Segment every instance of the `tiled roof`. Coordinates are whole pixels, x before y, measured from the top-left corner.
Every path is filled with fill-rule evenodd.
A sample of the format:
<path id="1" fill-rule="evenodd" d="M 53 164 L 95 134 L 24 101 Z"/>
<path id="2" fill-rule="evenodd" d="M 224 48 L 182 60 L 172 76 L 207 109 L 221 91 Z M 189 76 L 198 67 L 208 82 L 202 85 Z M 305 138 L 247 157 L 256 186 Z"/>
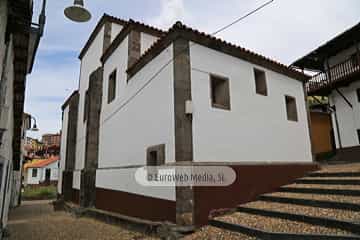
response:
<path id="1" fill-rule="evenodd" d="M 49 165 L 59 160 L 60 159 L 59 156 L 51 156 L 50 158 L 46 159 L 37 160 L 31 163 L 28 163 L 24 165 L 24 167 L 25 169 L 30 168 L 41 168 Z"/>
<path id="2" fill-rule="evenodd" d="M 360 42 L 360 22 L 343 32 L 339 34 L 330 40 L 320 46 L 303 57 L 294 62 L 292 65 L 302 68 L 315 70 L 319 70 L 324 71 L 324 61 L 328 58 L 337 54 L 341 51 L 355 45 Z"/>
<path id="3" fill-rule="evenodd" d="M 174 40 L 178 37 L 181 37 L 193 42 L 200 44 L 232 56 L 237 57 L 263 67 L 299 80 L 304 81 L 308 80 L 310 76 L 304 74 L 290 67 L 271 59 L 256 53 L 213 36 L 186 26 L 180 22 L 176 22 L 169 30 L 168 33 L 153 44 L 140 58 L 137 62 L 130 67 L 127 71 L 131 76 L 141 69 L 146 63 L 158 54 Z"/>
<path id="4" fill-rule="evenodd" d="M 91 34 L 85 45 L 81 51 L 79 55 L 79 59 L 82 59 L 83 57 L 86 53 L 89 48 L 104 24 L 107 22 L 112 22 L 117 23 L 124 26 L 125 25 L 129 22 L 128 21 L 118 18 L 111 16 L 107 14 L 104 14 L 98 22 L 95 28 Z"/>
<path id="5" fill-rule="evenodd" d="M 130 19 L 129 20 L 128 22 L 124 27 L 118 34 L 107 49 L 106 50 L 101 58 L 101 61 L 104 62 L 106 61 L 126 37 L 130 31 L 134 29 L 157 37 L 163 37 L 166 33 L 164 31 L 146 24 Z"/>

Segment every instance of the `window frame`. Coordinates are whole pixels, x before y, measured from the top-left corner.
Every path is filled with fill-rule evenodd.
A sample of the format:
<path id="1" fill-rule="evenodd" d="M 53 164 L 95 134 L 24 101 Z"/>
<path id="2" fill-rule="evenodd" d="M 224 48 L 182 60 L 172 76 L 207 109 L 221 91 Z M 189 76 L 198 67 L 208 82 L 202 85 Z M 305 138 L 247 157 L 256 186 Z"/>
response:
<path id="1" fill-rule="evenodd" d="M 33 168 L 32 171 L 32 178 L 37 178 L 38 174 L 38 169 L 37 168 Z"/>
<path id="2" fill-rule="evenodd" d="M 296 98 L 292 96 L 288 95 L 285 95 L 285 107 L 287 118 L 288 121 L 297 122 L 299 121 L 298 111 Z M 289 108 L 290 107 L 292 106 L 296 109 L 293 109 L 291 112 Z M 294 105 L 288 105 L 291 104 L 287 101 L 290 100 L 291 100 L 293 104 Z M 295 115 L 292 115 L 293 114 Z"/>
<path id="3" fill-rule="evenodd" d="M 109 75 L 108 80 L 108 84 L 107 99 L 107 103 L 109 104 L 114 101 L 116 97 L 117 79 L 117 69 L 114 69 Z M 112 89 L 111 87 L 112 85 Z"/>
<path id="4" fill-rule="evenodd" d="M 267 81 L 266 72 L 263 70 L 256 68 L 254 68 L 254 74 L 255 86 L 255 90 L 256 94 L 264 96 L 268 96 L 268 92 Z M 260 89 L 260 84 L 263 84 L 265 89 L 264 90 Z M 259 74 L 261 74 L 263 77 L 263 79 L 258 75 Z M 263 82 L 264 83 L 260 82 L 260 80 L 264 80 L 263 81 Z"/>
<path id="5" fill-rule="evenodd" d="M 356 91 L 357 99 L 359 103 L 360 101 L 360 88 L 357 88 Z"/>
<path id="6" fill-rule="evenodd" d="M 210 74 L 209 78 L 210 84 L 210 96 L 211 104 L 212 108 L 223 109 L 221 110 L 226 110 L 230 111 L 231 109 L 231 103 L 230 84 L 230 79 L 227 77 L 222 76 L 214 74 Z M 217 80 L 219 80 L 225 82 L 226 99 L 224 100 L 225 104 L 217 103 L 214 101 L 216 100 L 214 92 L 214 86 L 213 82 Z"/>
<path id="7" fill-rule="evenodd" d="M 360 145 L 360 129 L 357 129 L 358 142 Z"/>

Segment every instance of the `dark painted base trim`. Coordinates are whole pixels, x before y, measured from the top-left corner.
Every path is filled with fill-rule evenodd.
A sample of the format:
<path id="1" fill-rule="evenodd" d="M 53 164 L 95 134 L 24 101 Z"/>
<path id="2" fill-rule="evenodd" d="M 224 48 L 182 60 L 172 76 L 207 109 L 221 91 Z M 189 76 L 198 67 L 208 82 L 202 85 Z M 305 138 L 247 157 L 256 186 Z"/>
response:
<path id="1" fill-rule="evenodd" d="M 212 166 L 229 166 L 234 170 L 237 176 L 236 180 L 232 185 L 224 187 L 194 187 L 194 196 L 195 222 L 196 226 L 206 225 L 211 214 L 214 210 L 234 208 L 241 204 L 255 200 L 259 195 L 275 191 L 280 187 L 292 183 L 295 179 L 303 177 L 310 172 L 318 170 L 319 166 L 314 163 L 276 163 L 272 164 L 260 163 L 228 164 L 212 164 Z"/>
<path id="2" fill-rule="evenodd" d="M 347 221 L 343 221 L 335 219 L 311 216 L 291 213 L 276 211 L 260 209 L 245 207 L 239 207 L 236 209 L 240 212 L 258 215 L 269 217 L 279 218 L 293 221 L 297 221 L 307 223 L 313 224 L 314 225 L 340 229 L 351 232 L 355 234 L 360 234 L 360 225 L 352 222 Z"/>
<path id="3" fill-rule="evenodd" d="M 360 162 L 360 144 L 359 146 L 347 147 L 341 149 L 337 149 L 337 159 L 338 161 L 349 162 Z"/>
<path id="4" fill-rule="evenodd" d="M 96 188 L 96 199 L 95 208 L 103 210 L 113 212 L 132 217 L 140 218 L 149 220 L 154 221 L 165 221 L 176 222 L 176 202 L 168 200 L 161 199 L 144 196 L 127 192 L 112 190 L 100 188 Z"/>
<path id="5" fill-rule="evenodd" d="M 71 193 L 71 197 L 70 201 L 76 204 L 79 204 L 80 202 L 80 190 L 76 189 L 72 189 Z"/>
<path id="6" fill-rule="evenodd" d="M 286 233 L 270 232 L 257 229 L 241 225 L 215 220 L 210 220 L 209 223 L 210 225 L 218 228 L 227 230 L 244 234 L 251 236 L 257 237 L 261 239 L 270 240 L 312 240 L 316 239 L 317 240 L 359 240 L 360 237 L 354 236 L 340 236 L 342 235 L 337 236 L 327 235 L 305 234 Z"/>

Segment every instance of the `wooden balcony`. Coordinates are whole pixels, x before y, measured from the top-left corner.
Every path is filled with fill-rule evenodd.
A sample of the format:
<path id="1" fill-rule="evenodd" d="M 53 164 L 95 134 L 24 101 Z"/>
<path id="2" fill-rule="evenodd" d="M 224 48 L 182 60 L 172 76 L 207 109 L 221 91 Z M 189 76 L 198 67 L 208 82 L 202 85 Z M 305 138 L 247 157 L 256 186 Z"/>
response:
<path id="1" fill-rule="evenodd" d="M 354 54 L 352 57 L 338 64 L 331 67 L 329 71 L 319 73 L 311 78 L 306 85 L 306 89 L 309 95 L 326 95 L 334 88 L 345 86 L 351 83 L 356 77 L 360 76 L 360 56 Z"/>

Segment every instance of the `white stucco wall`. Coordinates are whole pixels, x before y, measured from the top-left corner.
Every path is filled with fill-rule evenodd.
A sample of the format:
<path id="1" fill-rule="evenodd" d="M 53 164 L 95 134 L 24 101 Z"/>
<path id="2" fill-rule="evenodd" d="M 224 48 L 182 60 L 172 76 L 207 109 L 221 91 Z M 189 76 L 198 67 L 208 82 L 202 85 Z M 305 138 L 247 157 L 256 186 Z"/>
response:
<path id="1" fill-rule="evenodd" d="M 32 174 L 34 168 L 28 168 L 27 171 L 27 184 L 39 184 L 39 182 L 40 182 L 42 178 L 43 172 L 41 168 L 35 168 L 37 169 L 37 173 L 36 177 L 33 177 Z"/>
<path id="2" fill-rule="evenodd" d="M 63 111 L 62 127 L 61 134 L 60 154 L 60 161 L 59 174 L 58 172 L 59 178 L 57 188 L 58 193 L 61 194 L 62 192 L 62 174 L 65 169 L 66 154 L 67 142 L 68 124 L 69 110 L 69 106 L 67 106 Z"/>
<path id="3" fill-rule="evenodd" d="M 142 54 L 149 48 L 154 44 L 154 42 L 158 40 L 158 37 L 156 37 L 152 35 L 144 33 L 141 33 L 141 54 Z"/>
<path id="4" fill-rule="evenodd" d="M 75 168 L 78 172 L 84 168 L 85 147 L 86 131 L 86 122 L 83 121 L 84 114 L 85 94 L 88 88 L 89 84 L 89 78 L 92 72 L 102 65 L 100 59 L 103 53 L 104 27 L 104 25 L 90 46 L 86 53 L 81 60 L 81 64 L 79 86 L 79 102 L 78 117 L 77 134 L 76 153 Z M 123 27 L 115 23 L 112 23 L 111 34 L 111 40 L 113 40 L 120 31 Z M 80 186 L 80 174 L 74 174 L 74 179 L 73 186 Z"/>
<path id="5" fill-rule="evenodd" d="M 76 154 L 75 169 L 82 169 L 84 166 L 85 145 L 86 127 L 86 122 L 83 121 L 84 111 L 85 98 L 85 94 L 89 84 L 89 78 L 92 72 L 102 65 L 101 64 L 100 59 L 102 55 L 103 47 L 104 27 L 102 27 L 97 36 L 83 57 L 81 61 L 80 77 L 79 88 L 79 109 L 78 114 L 77 135 Z"/>
<path id="6" fill-rule="evenodd" d="M 112 23 L 111 30 L 111 42 L 115 39 L 118 34 L 123 28 L 123 26 L 115 23 Z"/>
<path id="7" fill-rule="evenodd" d="M 72 185 L 73 189 L 75 189 L 80 190 L 80 186 L 81 174 L 81 170 L 75 170 L 73 173 L 73 187 Z"/>
<path id="8" fill-rule="evenodd" d="M 191 43 L 191 67 L 193 110 L 193 129 L 194 161 L 213 161 L 238 162 L 245 161 L 298 162 L 308 162 L 312 160 L 307 116 L 304 98 L 303 86 L 301 82 L 244 61 L 199 45 Z M 215 74 L 229 78 L 231 107 L 230 111 L 213 108 L 211 106 L 209 73 Z M 268 96 L 257 95 L 255 90 L 254 67 L 264 70 L 266 74 Z M 286 112 L 285 95 L 289 95 L 296 98 L 298 117 L 298 122 L 288 121 Z"/>
<path id="9" fill-rule="evenodd" d="M 128 83 L 126 82 L 127 54 L 127 48 L 128 42 L 126 38 L 113 54 L 106 62 L 104 67 L 103 104 L 101 113 L 99 147 L 99 170 L 97 171 L 96 186 L 102 188 L 127 191 L 137 194 L 173 200 L 175 199 L 175 188 L 167 188 L 156 190 L 136 184 L 134 174 L 136 165 L 146 165 L 146 149 L 151 146 L 161 144 L 165 144 L 165 156 L 166 162 L 173 162 L 175 154 L 174 149 L 174 127 L 173 64 L 169 65 L 148 84 L 147 83 L 161 67 L 171 59 L 173 54 L 172 46 L 170 46 L 132 77 Z M 108 105 L 107 98 L 108 77 L 115 68 L 118 70 L 117 75 L 116 99 Z M 121 169 L 121 167 L 131 167 L 126 169 Z"/>
<path id="10" fill-rule="evenodd" d="M 356 90 L 360 88 L 360 78 L 359 81 L 353 82 L 350 86 L 341 88 L 339 90 L 344 96 L 353 106 L 353 109 L 347 104 L 344 98 L 339 95 L 336 91 L 332 91 L 329 97 L 330 105 L 336 105 L 337 120 L 338 118 L 340 136 L 342 147 L 349 147 L 356 146 L 360 145 L 357 133 L 357 129 L 360 129 L 360 104 L 357 99 Z M 339 148 L 338 133 L 337 133 L 335 117 L 333 113 L 332 116 L 333 124 L 336 143 L 337 148 Z"/>

